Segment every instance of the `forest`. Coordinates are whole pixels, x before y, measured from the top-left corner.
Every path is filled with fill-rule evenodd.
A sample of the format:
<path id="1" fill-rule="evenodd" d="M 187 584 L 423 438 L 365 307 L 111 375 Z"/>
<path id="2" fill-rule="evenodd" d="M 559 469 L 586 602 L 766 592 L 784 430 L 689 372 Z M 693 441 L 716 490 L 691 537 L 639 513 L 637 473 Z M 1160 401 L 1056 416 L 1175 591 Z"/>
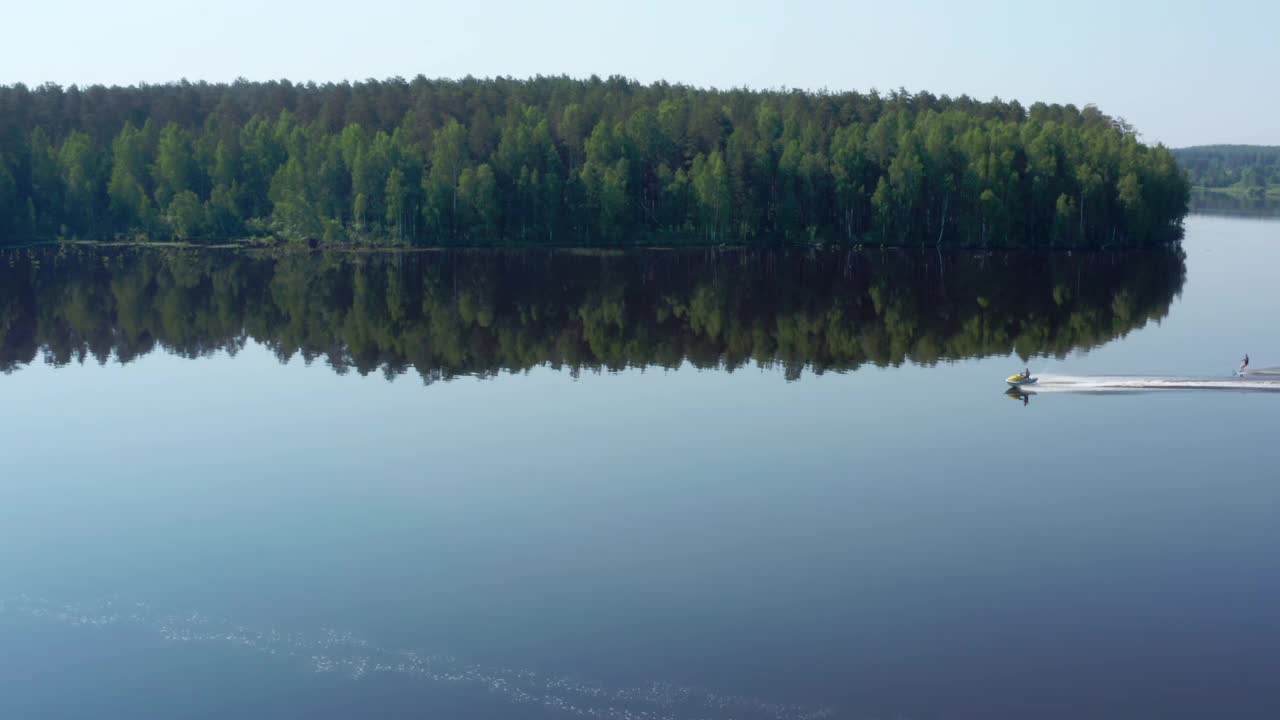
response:
<path id="1" fill-rule="evenodd" d="M 337 372 L 381 373 L 390 379 L 413 371 L 427 383 L 463 375 L 487 376 L 548 366 L 579 372 L 683 365 L 731 370 L 751 365 L 783 367 L 789 380 L 808 372 L 851 371 L 864 365 L 927 364 L 968 357 L 1054 354 L 1095 347 L 1166 316 L 1186 277 L 1181 249 L 1058 252 L 762 247 L 650 250 L 452 249 L 415 253 L 294 252 L 288 249 L 235 250 L 64 245 L 0 251 L 0 371 L 11 372 L 41 358 L 51 363 L 130 361 L 159 349 L 190 358 L 262 344 L 283 362 L 297 357 L 326 364 Z"/>
<path id="2" fill-rule="evenodd" d="M 608 245 L 665 237 L 674 242 L 810 241 L 979 247 L 1050 246 L 1132 246 L 1178 238 L 1190 187 L 1169 149 L 1140 142 L 1133 128 L 1091 106 L 1033 104 L 909 93 L 702 89 L 662 82 L 646 85 L 622 77 L 434 80 L 421 77 L 318 85 L 286 82 L 181 83 L 119 87 L 0 86 L 0 241 L 11 244 L 58 240 L 199 241 L 247 240 L 315 245 L 427 246 L 499 244 Z"/>
<path id="3" fill-rule="evenodd" d="M 1270 188 L 1280 187 L 1280 146 L 1236 145 L 1207 145 L 1176 149 L 1172 151 L 1180 165 L 1184 168 L 1192 185 L 1197 188 L 1220 190 L 1232 189 L 1258 196 L 1265 196 Z"/>

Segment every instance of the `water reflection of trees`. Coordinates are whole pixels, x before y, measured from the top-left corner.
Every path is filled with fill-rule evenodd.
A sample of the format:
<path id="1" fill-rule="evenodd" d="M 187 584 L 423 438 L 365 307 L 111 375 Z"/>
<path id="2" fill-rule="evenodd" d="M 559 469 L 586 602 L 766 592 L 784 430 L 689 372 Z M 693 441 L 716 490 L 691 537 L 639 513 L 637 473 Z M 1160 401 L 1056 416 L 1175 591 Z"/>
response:
<path id="1" fill-rule="evenodd" d="M 281 358 L 322 359 L 338 372 L 380 370 L 391 378 L 412 368 L 427 380 L 548 365 L 572 370 L 681 365 L 732 369 L 755 363 L 785 366 L 788 376 L 858 367 L 1015 353 L 1057 355 L 1102 344 L 1164 315 L 1184 282 L 1185 268 L 1180 251 L 1058 254 L 817 251 L 802 249 L 641 251 L 621 253 L 549 251 L 459 251 L 405 254 L 322 254 L 66 247 L 59 250 L 9 252 L 0 265 L 0 367 L 11 371 L 42 356 L 51 363 L 128 361 L 159 348 L 187 357 L 241 349 L 250 338 L 268 346 Z"/>
<path id="2" fill-rule="evenodd" d="M 1275 218 L 1280 216 L 1280 199 L 1272 197 L 1230 193 L 1226 192 L 1201 190 L 1192 193 L 1191 212 L 1200 214 L 1242 217 Z"/>

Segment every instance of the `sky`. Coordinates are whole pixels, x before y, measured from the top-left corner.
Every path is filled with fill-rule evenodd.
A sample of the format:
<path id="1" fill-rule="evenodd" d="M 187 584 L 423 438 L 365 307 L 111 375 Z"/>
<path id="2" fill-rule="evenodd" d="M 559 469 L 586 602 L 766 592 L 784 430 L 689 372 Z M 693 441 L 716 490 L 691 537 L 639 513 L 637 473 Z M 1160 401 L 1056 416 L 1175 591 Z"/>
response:
<path id="1" fill-rule="evenodd" d="M 830 2 L 823 0 L 685 0 L 395 1 L 333 2 L 326 0 L 149 0 L 22 2 L 5 10 L 5 37 L 0 46 L 0 84 L 54 82 L 65 85 L 158 83 L 183 79 L 216 81 L 285 79 L 316 82 L 425 75 L 429 77 L 569 75 L 625 75 L 644 82 L 663 80 L 700 86 L 845 90 L 896 89 L 978 97 L 1098 105 L 1104 112 L 1130 121 L 1147 141 L 1175 146 L 1215 143 L 1279 144 L 1280 2 L 1246 0 L 1226 5 L 1178 0 L 1157 3 L 1087 0 L 1069 2 L 965 0 L 894 0 Z"/>

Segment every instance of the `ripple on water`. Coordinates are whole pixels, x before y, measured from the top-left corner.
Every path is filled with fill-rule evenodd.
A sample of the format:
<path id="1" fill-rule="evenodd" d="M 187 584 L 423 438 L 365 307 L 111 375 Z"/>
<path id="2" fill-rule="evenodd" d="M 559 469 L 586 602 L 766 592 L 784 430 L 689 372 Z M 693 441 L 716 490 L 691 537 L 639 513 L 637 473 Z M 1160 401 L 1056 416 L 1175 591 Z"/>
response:
<path id="1" fill-rule="evenodd" d="M 395 675 L 435 683 L 466 684 L 482 688 L 513 703 L 541 706 L 568 716 L 599 718 L 607 720 L 718 720 L 731 718 L 743 720 L 821 720 L 837 716 L 832 708 L 778 703 L 656 681 L 630 688 L 611 688 L 521 668 L 488 667 L 466 662 L 447 654 L 375 646 L 350 632 L 327 628 L 311 634 L 247 627 L 196 612 L 169 613 L 142 602 L 111 598 L 86 603 L 62 603 L 26 595 L 0 601 L 0 611 L 88 629 L 127 626 L 157 634 L 173 643 L 222 644 L 269 655 L 296 658 L 316 673 L 340 675 L 357 680 L 372 675 Z"/>

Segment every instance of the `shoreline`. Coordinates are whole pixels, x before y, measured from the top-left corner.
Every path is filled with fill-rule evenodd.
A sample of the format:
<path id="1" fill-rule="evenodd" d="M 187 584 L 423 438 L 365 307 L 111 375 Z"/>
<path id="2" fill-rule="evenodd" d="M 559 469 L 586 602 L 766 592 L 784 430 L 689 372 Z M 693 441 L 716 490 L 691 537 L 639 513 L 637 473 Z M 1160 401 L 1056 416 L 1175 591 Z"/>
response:
<path id="1" fill-rule="evenodd" d="M 732 251 L 755 249 L 866 250 L 895 250 L 990 252 L 1035 252 L 1054 253 L 1163 250 L 1180 247 L 1183 239 L 1181 231 L 1176 238 L 1159 242 L 1139 244 L 1037 245 L 1009 244 L 912 244 L 908 243 L 787 241 L 751 242 L 663 242 L 550 244 L 546 243 L 491 243 L 428 245 L 325 243 L 267 242 L 251 239 L 222 239 L 205 242 L 172 240 L 159 241 L 137 240 L 49 240 L 0 246 L 0 250 L 16 250 L 72 247 L 260 251 L 347 253 L 437 253 L 451 251 L 501 250 L 609 253 L 623 253 L 633 251 L 662 251 L 695 250 Z M 1212 213 L 1192 212 L 1187 216 Z"/>

